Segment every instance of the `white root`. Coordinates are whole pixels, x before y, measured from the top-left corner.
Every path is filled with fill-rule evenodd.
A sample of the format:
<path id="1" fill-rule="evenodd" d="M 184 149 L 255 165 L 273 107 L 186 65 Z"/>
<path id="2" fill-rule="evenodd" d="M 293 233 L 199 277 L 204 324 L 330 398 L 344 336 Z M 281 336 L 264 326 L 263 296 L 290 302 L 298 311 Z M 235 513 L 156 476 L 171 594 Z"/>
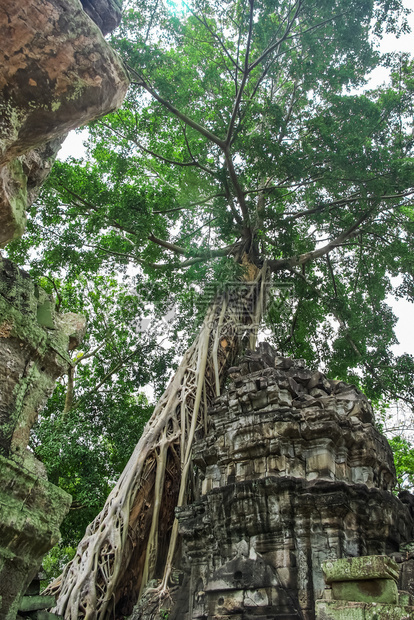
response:
<path id="1" fill-rule="evenodd" d="M 221 310 L 219 319 L 218 328 L 216 331 L 213 348 L 212 355 L 214 368 L 215 380 L 216 396 L 220 396 L 220 381 L 218 363 L 218 356 L 217 358 L 219 342 L 220 334 L 223 323 L 224 317 L 227 307 L 227 301 L 228 300 L 224 299 Z"/>
<path id="2" fill-rule="evenodd" d="M 225 370 L 240 351 L 242 334 L 254 324 L 249 343 L 254 345 L 264 304 L 264 295 L 267 270 L 265 265 L 253 282 L 250 304 L 234 292 L 229 294 L 228 299 L 221 298 L 209 311 L 199 335 L 186 353 L 181 364 L 155 409 L 128 463 L 108 498 L 102 511 L 88 527 L 74 558 L 66 567 L 63 573 L 45 592 L 58 595 L 55 612 L 67 619 L 105 620 L 114 616 L 114 609 L 120 597 L 122 580 L 127 578 L 131 558 L 138 552 L 143 563 L 134 575 L 135 598 L 154 574 L 157 564 L 165 566 L 160 593 L 167 591 L 178 535 L 178 521 L 170 521 L 169 548 L 165 558 L 159 557 L 159 532 L 166 519 L 163 511 L 166 500 L 164 494 L 168 480 L 172 484 L 168 468 L 181 467 L 181 482 L 175 493 L 175 506 L 184 505 L 189 491 L 189 474 L 192 464 L 192 448 L 196 433 L 205 433 L 207 426 L 207 409 L 215 396 L 219 395 Z M 174 506 L 170 505 L 168 516 L 172 519 Z"/>
<path id="3" fill-rule="evenodd" d="M 164 431 L 159 453 L 157 456 L 157 466 L 155 483 L 154 508 L 145 562 L 143 573 L 141 588 L 141 593 L 144 586 L 153 576 L 155 570 L 158 538 L 159 515 L 161 506 L 162 492 L 164 482 L 167 457 L 167 447 L 166 432 Z"/>

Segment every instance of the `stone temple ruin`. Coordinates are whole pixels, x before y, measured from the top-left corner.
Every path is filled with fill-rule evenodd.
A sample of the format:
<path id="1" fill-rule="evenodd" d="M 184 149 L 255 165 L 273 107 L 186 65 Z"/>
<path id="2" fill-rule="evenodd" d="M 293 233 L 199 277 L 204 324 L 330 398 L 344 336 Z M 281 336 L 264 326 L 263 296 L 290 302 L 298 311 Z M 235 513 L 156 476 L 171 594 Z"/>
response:
<path id="1" fill-rule="evenodd" d="M 330 381 L 321 373 L 307 369 L 303 361 L 275 356 L 270 347 L 262 344 L 256 353 L 250 352 L 237 367 L 229 370 L 230 382 L 225 393 L 216 400 L 210 411 L 210 428 L 207 437 L 197 443 L 193 453 L 198 472 L 198 501 L 177 511 L 182 539 L 181 582 L 174 597 L 176 602 L 169 611 L 168 620 L 262 620 L 374 618 L 414 618 L 414 554 L 400 552 L 414 537 L 414 497 L 404 492 L 400 500 L 391 493 L 396 480 L 392 454 L 386 439 L 375 428 L 372 408 L 366 397 L 354 387 L 338 381 Z M 329 570 L 326 584 L 323 568 L 340 558 L 357 558 L 363 563 L 362 556 L 382 556 L 395 567 L 392 576 L 364 573 L 364 564 L 352 577 L 354 583 L 362 572 L 364 584 L 374 579 L 375 584 L 352 603 L 341 599 L 337 588 L 332 588 Z M 133 618 L 152 618 L 150 597 L 137 606 Z M 392 595 L 381 597 L 383 582 L 392 579 Z M 364 606 L 372 604 L 382 615 L 369 615 Z M 361 615 L 350 616 L 354 604 L 362 610 Z"/>
<path id="2" fill-rule="evenodd" d="M 414 555 L 409 544 L 414 540 L 414 497 L 405 491 L 397 498 L 392 492 L 395 476 L 391 449 L 375 427 L 371 405 L 357 389 L 306 368 L 302 360 L 280 358 L 264 344 L 229 371 L 229 386 L 211 407 L 209 433 L 195 445 L 196 501 L 177 511 L 181 536 L 181 562 L 174 574 L 176 585 L 162 610 L 148 589 L 130 617 L 134 620 L 314 620 L 406 620 L 414 617 Z M 116 0 L 3 0 L 0 18 L 0 103 L 2 111 L 0 130 L 0 248 L 24 232 L 26 209 L 34 199 L 53 162 L 56 152 L 68 131 L 112 110 L 121 103 L 129 83 L 121 62 L 102 37 L 119 23 L 120 13 Z M 59 375 L 68 370 L 68 350 L 79 343 L 86 327 L 81 316 L 56 314 L 53 300 L 10 260 L 0 259 L 0 620 L 13 620 L 17 617 L 52 618 L 24 596 L 46 553 L 59 538 L 59 526 L 70 505 L 70 496 L 48 482 L 43 466 L 26 450 L 30 428 Z M 44 33 L 40 46 L 38 32 Z"/>

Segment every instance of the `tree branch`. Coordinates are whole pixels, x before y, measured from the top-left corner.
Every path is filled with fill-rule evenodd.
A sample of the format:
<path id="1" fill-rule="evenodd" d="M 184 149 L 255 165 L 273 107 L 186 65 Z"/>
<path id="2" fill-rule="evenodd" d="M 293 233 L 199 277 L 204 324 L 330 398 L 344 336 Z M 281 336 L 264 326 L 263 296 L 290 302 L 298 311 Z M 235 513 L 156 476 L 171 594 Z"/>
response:
<path id="1" fill-rule="evenodd" d="M 318 249 L 297 256 L 293 256 L 287 259 L 269 260 L 268 263 L 273 272 L 285 269 L 291 269 L 296 266 L 302 266 L 309 262 L 326 255 L 335 248 L 342 245 L 345 241 L 358 235 L 360 231 L 358 230 L 360 225 L 367 219 L 372 212 L 372 210 L 364 213 L 359 220 L 348 229 L 332 240 L 326 245 Z"/>
<path id="2" fill-rule="evenodd" d="M 249 73 L 257 66 L 270 54 L 285 41 L 289 38 L 288 36 L 294 22 L 298 16 L 302 5 L 302 0 L 297 1 L 297 7 L 294 14 L 293 18 L 288 22 L 286 29 L 283 35 L 280 39 L 270 46 L 260 55 L 258 59 L 251 64 L 248 69 Z M 316 26 L 316 27 L 320 27 L 325 23 L 331 20 L 332 18 L 321 23 Z M 314 28 L 314 27 L 309 29 L 310 30 Z"/>
<path id="3" fill-rule="evenodd" d="M 148 237 L 148 239 L 157 245 L 158 245 L 171 251 L 181 255 L 185 255 L 189 253 L 186 249 L 179 246 L 175 244 L 170 243 L 164 240 L 160 239 L 156 237 L 151 233 Z"/>
<path id="4" fill-rule="evenodd" d="M 226 145 L 230 145 L 232 137 L 234 127 L 235 123 L 238 113 L 244 88 L 247 82 L 248 74 L 248 63 L 251 43 L 253 24 L 253 14 L 254 0 L 249 0 L 250 5 L 249 20 L 249 29 L 245 56 L 243 76 L 242 81 L 240 87 L 236 93 L 236 99 L 233 108 L 232 114 L 229 125 L 225 142 L 226 142 Z"/>
<path id="5" fill-rule="evenodd" d="M 153 211 L 153 214 L 164 214 L 177 211 L 189 209 L 206 203 L 215 198 L 219 197 L 223 197 L 227 198 L 227 195 L 224 193 L 216 193 L 202 200 L 191 203 L 190 202 L 187 206 L 179 207 L 175 208 L 164 211 Z"/>
<path id="6" fill-rule="evenodd" d="M 184 137 L 188 152 L 195 166 L 199 167 L 202 170 L 206 172 L 215 178 L 217 177 L 216 173 L 212 170 L 201 164 L 200 164 L 198 160 L 196 160 L 192 153 L 188 140 L 186 132 L 186 125 L 184 125 L 183 129 L 182 127 Z"/>
<path id="7" fill-rule="evenodd" d="M 326 259 L 329 271 L 331 276 L 332 282 L 334 289 L 336 299 L 338 297 L 338 293 L 336 283 L 335 277 L 332 266 L 329 256 L 329 254 L 327 254 L 326 257 Z"/>
<path id="8" fill-rule="evenodd" d="M 91 209 L 97 213 L 102 213 L 100 208 L 87 201 L 75 192 L 64 185 L 62 182 L 58 181 L 57 184 L 70 194 L 72 196 L 81 202 L 86 208 Z M 137 233 L 123 226 L 116 221 L 103 215 L 104 219 L 111 225 L 120 230 L 136 237 Z M 79 205 L 74 205 L 76 206 L 80 208 Z"/>
<path id="9" fill-rule="evenodd" d="M 160 160 L 165 163 L 182 167 L 196 166 L 198 165 L 194 161 L 188 162 L 181 162 L 176 160 L 172 160 L 161 155 L 144 146 L 144 145 L 134 138 L 128 138 L 120 132 L 112 127 L 106 123 L 102 122 L 102 126 L 106 127 L 121 138 L 125 140 L 131 140 L 139 149 L 155 158 Z"/>
<path id="10" fill-rule="evenodd" d="M 138 78 L 139 82 L 132 82 L 132 83 L 142 87 L 155 99 L 164 107 L 170 111 L 175 116 L 183 121 L 187 125 L 191 127 L 210 141 L 218 145 L 221 149 L 225 149 L 225 142 L 216 136 L 207 129 L 180 111 L 174 106 L 164 99 L 151 87 L 149 85 L 139 73 L 129 65 L 127 65 L 128 70 Z"/>
<path id="11" fill-rule="evenodd" d="M 105 342 L 104 340 L 98 347 L 97 347 L 93 350 L 92 350 L 87 353 L 77 357 L 74 361 L 73 364 L 75 366 L 81 362 L 96 355 L 97 352 L 104 346 Z"/>
<path id="12" fill-rule="evenodd" d="M 157 269 L 180 269 L 185 268 L 198 263 L 215 258 L 229 255 L 234 249 L 235 244 L 220 249 L 207 251 L 200 255 L 178 263 L 172 264 L 148 263 L 138 258 L 139 263 L 146 267 Z"/>
<path id="13" fill-rule="evenodd" d="M 218 42 L 224 53 L 233 65 L 236 70 L 241 70 L 238 64 L 232 57 L 228 51 L 224 44 L 218 35 L 210 28 L 204 14 L 202 19 L 195 13 L 187 3 L 183 3 L 186 7 L 200 24 L 202 24 L 214 39 Z"/>
<path id="14" fill-rule="evenodd" d="M 224 152 L 226 163 L 230 178 L 236 194 L 242 212 L 243 218 L 243 222 L 246 233 L 250 224 L 250 220 L 247 206 L 244 193 L 239 183 L 234 167 L 229 148 L 227 146 Z"/>
<path id="15" fill-rule="evenodd" d="M 354 202 L 361 198 L 360 192 L 356 192 L 347 198 L 337 199 L 339 200 L 328 202 L 330 203 L 321 204 L 314 208 L 302 211 L 295 214 L 289 215 L 288 213 L 288 217 L 283 220 L 285 222 L 293 221 L 302 217 L 323 211 L 324 209 L 329 208 L 330 209 L 337 206 L 340 206 Z M 376 199 L 380 201 L 385 200 L 389 200 L 406 197 L 413 194 L 414 190 L 409 191 L 396 194 L 384 195 Z M 259 191 L 257 190 L 251 190 L 254 191 Z"/>

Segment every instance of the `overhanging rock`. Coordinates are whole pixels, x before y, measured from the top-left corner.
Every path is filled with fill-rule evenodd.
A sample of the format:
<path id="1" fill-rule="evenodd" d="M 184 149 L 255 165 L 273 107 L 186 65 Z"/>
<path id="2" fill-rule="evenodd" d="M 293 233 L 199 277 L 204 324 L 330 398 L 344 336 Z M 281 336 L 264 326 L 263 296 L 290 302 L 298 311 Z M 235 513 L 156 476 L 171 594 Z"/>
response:
<path id="1" fill-rule="evenodd" d="M 61 142 L 69 131 L 114 110 L 122 104 L 129 82 L 121 60 L 104 39 L 101 31 L 90 15 L 108 32 L 109 25 L 115 27 L 120 17 L 120 10 L 115 2 L 108 0 L 88 0 L 84 10 L 79 0 L 29 0 L 22 2 L 3 0 L 0 15 L 0 222 L 0 247 L 4 247 L 11 239 L 21 236 L 25 225 L 25 212 L 48 173 Z"/>

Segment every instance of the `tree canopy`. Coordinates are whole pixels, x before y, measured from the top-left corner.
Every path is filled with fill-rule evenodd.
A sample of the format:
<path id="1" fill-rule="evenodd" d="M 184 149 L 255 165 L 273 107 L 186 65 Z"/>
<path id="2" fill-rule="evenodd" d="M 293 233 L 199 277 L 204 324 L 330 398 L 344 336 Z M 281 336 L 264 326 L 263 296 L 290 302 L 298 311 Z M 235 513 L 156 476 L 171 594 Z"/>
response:
<path id="1" fill-rule="evenodd" d="M 89 160 L 56 164 L 47 188 L 32 209 L 29 235 L 11 250 L 20 259 L 29 248 L 41 247 L 41 257 L 33 262 L 40 272 L 71 279 L 99 272 L 130 274 L 133 265 L 139 285 L 157 282 L 156 302 L 162 305 L 175 296 L 182 313 L 204 291 L 204 283 L 237 278 L 233 257 L 242 246 L 260 262 L 266 259 L 278 282 L 291 285 L 287 311 L 273 316 L 277 348 L 326 368 L 334 375 L 360 381 L 371 398 L 397 396 L 412 400 L 413 363 L 409 355 L 396 360 L 390 351 L 395 317 L 384 301 L 399 275 L 394 293 L 412 298 L 412 197 L 414 175 L 412 125 L 413 64 L 406 55 L 393 54 L 381 59 L 374 43 L 383 31 L 404 27 L 404 12 L 399 2 L 325 2 L 317 1 L 285 2 L 127 3 L 121 28 L 112 41 L 127 64 L 133 82 L 123 108 L 90 126 Z M 391 69 L 391 84 L 369 91 L 362 91 L 368 72 L 380 62 Z"/>
<path id="2" fill-rule="evenodd" d="M 277 0 L 165 2 L 136 2 L 126 2 L 123 23 L 111 41 L 126 63 L 132 84 L 122 109 L 90 125 L 87 159 L 56 163 L 45 190 L 32 207 L 26 238 L 10 245 L 11 256 L 24 263 L 30 255 L 33 273 L 47 277 L 70 309 L 77 290 L 94 289 L 95 300 L 108 308 L 112 299 L 115 318 L 92 321 L 89 352 L 106 345 L 93 356 L 102 364 L 79 364 L 75 401 L 82 402 L 83 411 L 107 411 L 108 401 L 100 380 L 110 374 L 117 383 L 108 408 L 128 410 L 139 402 L 138 387 L 148 381 L 149 372 L 159 386 L 174 363 L 173 355 L 183 351 L 196 332 L 215 290 L 224 283 L 237 282 L 252 266 L 272 273 L 266 322 L 271 331 L 270 340 L 284 355 L 294 355 L 338 378 L 358 384 L 373 401 L 399 398 L 414 405 L 414 359 L 408 354 L 398 357 L 393 354 L 395 316 L 386 302 L 387 295 L 404 296 L 413 301 L 414 188 L 413 127 L 414 62 L 406 55 L 394 53 L 381 58 L 376 46 L 383 32 L 405 30 L 405 11 L 399 0 Z M 138 328 L 137 321 L 149 308 L 161 318 L 176 308 L 158 333 Z M 370 90 L 366 86 L 368 73 L 380 64 L 390 69 L 390 83 Z M 158 347 L 160 336 L 168 337 L 172 352 L 169 358 Z M 124 363 L 113 372 L 117 354 Z M 84 294 L 78 307 L 87 307 Z"/>

